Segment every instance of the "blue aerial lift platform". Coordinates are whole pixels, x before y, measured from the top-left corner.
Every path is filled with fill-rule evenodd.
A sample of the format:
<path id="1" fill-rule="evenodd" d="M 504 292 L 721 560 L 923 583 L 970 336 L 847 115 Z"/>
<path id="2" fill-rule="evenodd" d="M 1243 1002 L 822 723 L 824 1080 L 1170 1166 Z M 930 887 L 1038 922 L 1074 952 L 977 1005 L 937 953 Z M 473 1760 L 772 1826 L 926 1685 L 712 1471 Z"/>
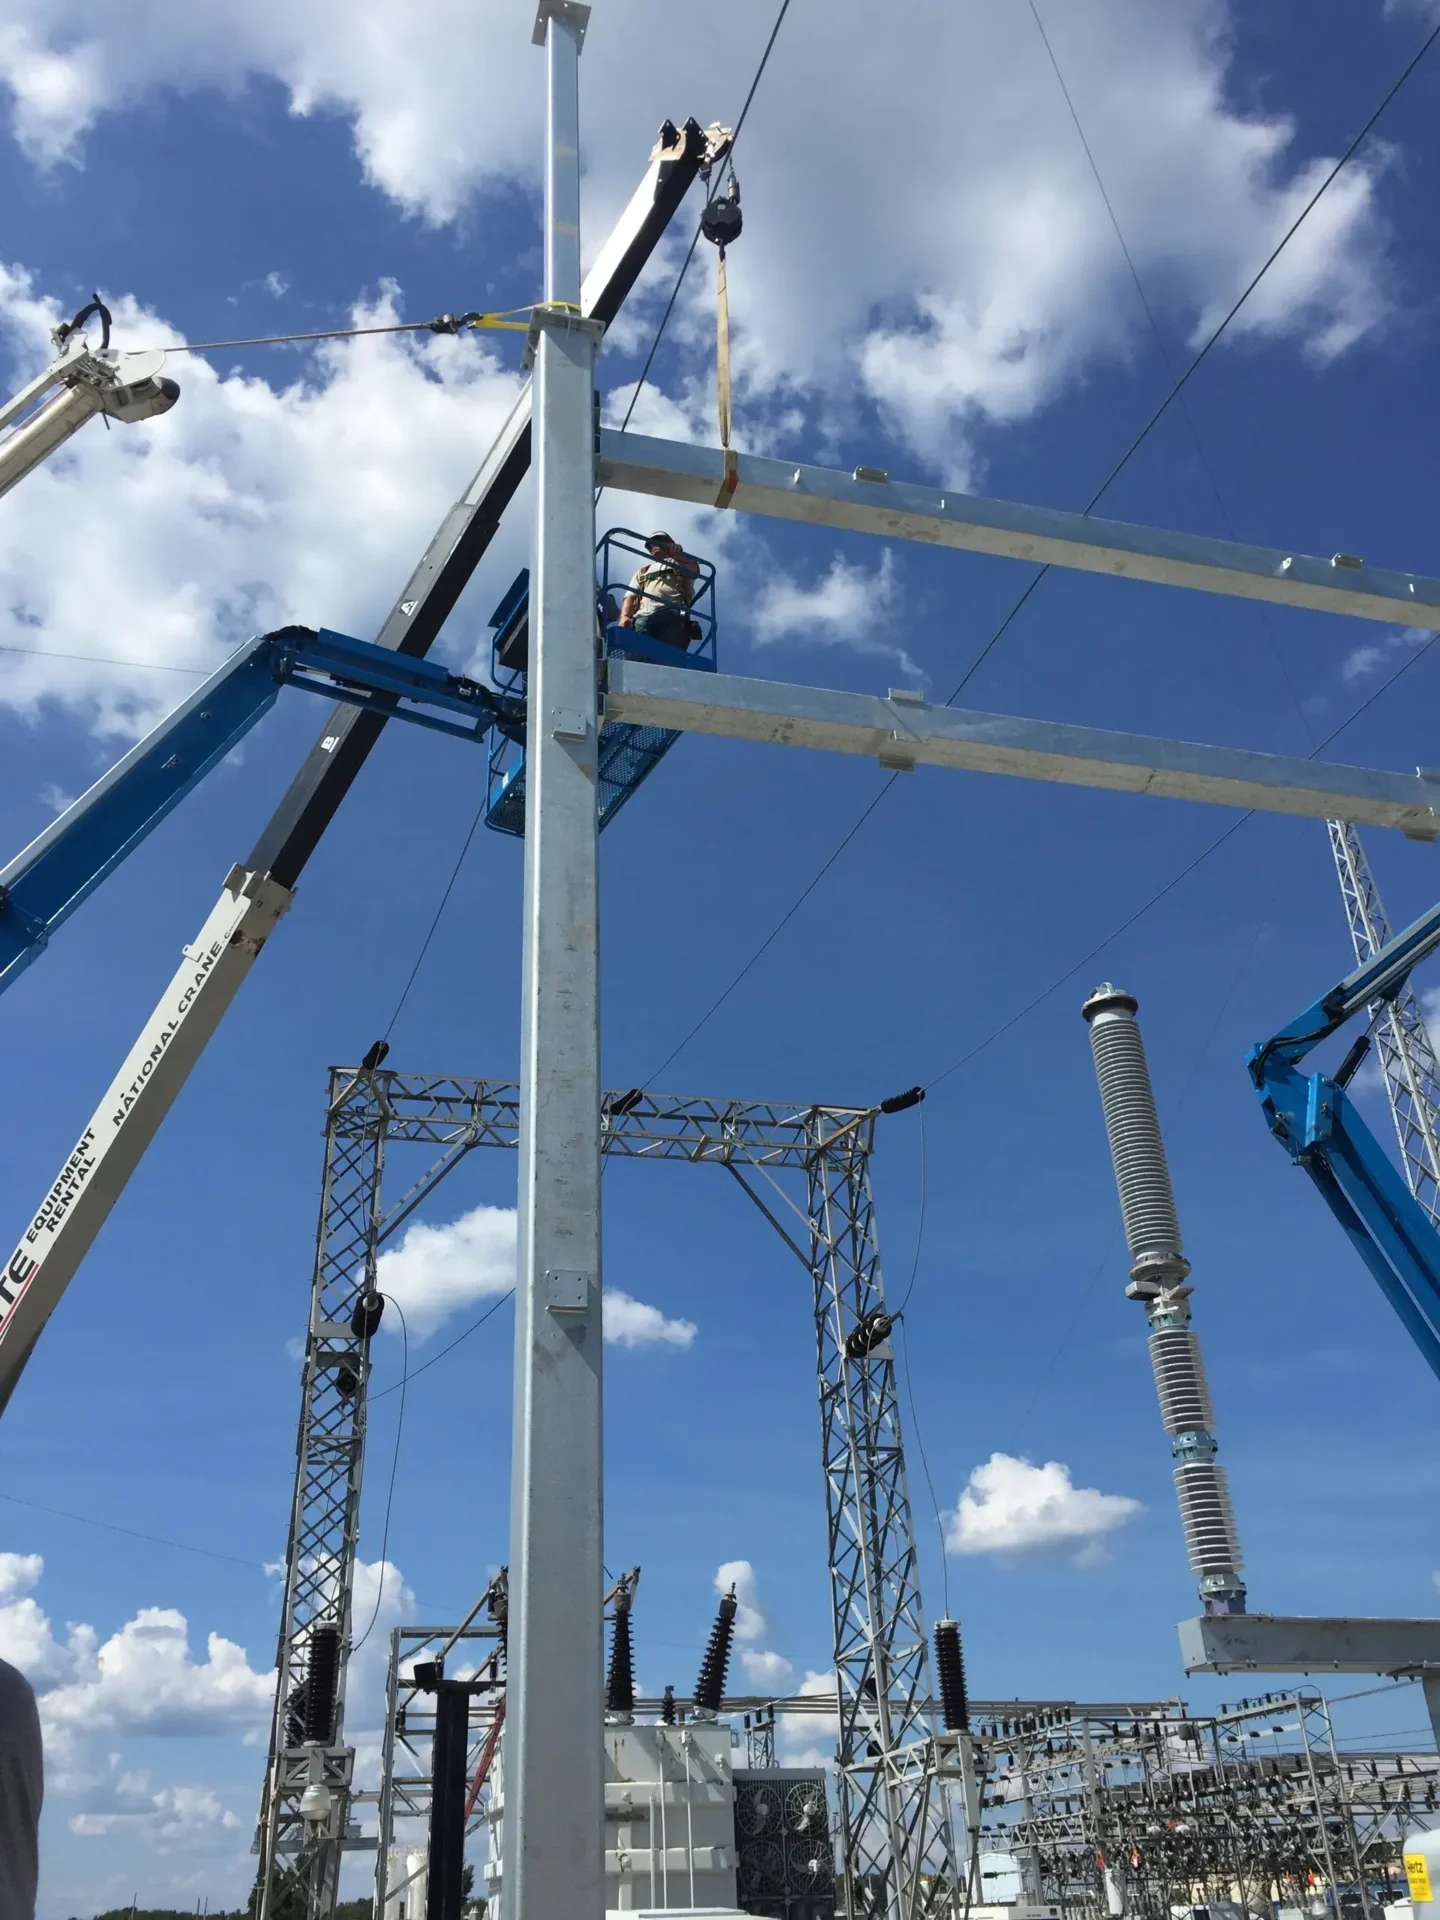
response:
<path id="1" fill-rule="evenodd" d="M 716 671 L 715 573 L 713 563 L 689 557 L 695 569 L 686 648 L 672 645 L 620 623 L 620 613 L 634 573 L 648 558 L 643 536 L 624 528 L 608 531 L 597 547 L 597 644 L 602 660 L 629 658 L 702 671 Z M 659 763 L 679 736 L 674 730 L 620 723 L 602 723 L 597 772 L 599 827 L 603 829 Z M 529 571 L 520 572 L 493 615 L 492 675 L 502 700 L 525 706 L 528 659 L 529 617 Z M 525 813 L 525 767 L 523 737 L 500 725 L 491 736 L 486 824 L 498 832 L 523 836 Z"/>
<path id="2" fill-rule="evenodd" d="M 290 626 L 250 640 L 0 871 L 0 992 L 38 955 L 54 931 L 270 709 L 284 686 L 297 686 L 387 718 L 401 718 L 468 741 L 491 743 L 488 819 L 499 831 L 524 834 L 525 643 L 528 635 L 528 574 L 521 574 L 497 613 L 497 687 L 490 687 L 432 661 L 324 629 Z M 622 531 L 602 539 L 598 627 L 604 657 L 622 655 L 715 670 L 714 569 L 699 561 L 690 650 L 669 646 L 618 624 L 619 605 L 604 572 L 634 552 L 639 537 Z M 604 827 L 679 737 L 673 731 L 629 725 L 601 726 L 597 788 L 599 826 Z"/>
<path id="3" fill-rule="evenodd" d="M 1370 1046 L 1367 1027 L 1332 1074 L 1299 1071 L 1304 1057 L 1364 1009 L 1383 1010 L 1404 986 L 1414 966 L 1440 946 L 1440 908 L 1437 904 L 1269 1040 L 1251 1049 L 1246 1062 L 1271 1132 L 1309 1176 L 1379 1284 L 1429 1366 L 1440 1377 L 1440 1235 L 1345 1090 Z"/>

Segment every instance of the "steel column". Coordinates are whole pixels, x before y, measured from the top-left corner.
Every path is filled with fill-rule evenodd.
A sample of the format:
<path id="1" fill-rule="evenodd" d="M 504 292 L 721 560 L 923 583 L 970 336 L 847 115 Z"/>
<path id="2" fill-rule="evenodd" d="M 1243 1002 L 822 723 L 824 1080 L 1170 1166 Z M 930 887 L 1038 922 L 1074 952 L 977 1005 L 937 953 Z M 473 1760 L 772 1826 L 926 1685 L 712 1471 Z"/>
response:
<path id="1" fill-rule="evenodd" d="M 527 753 L 528 779 L 522 989 L 519 1228 L 511 1526 L 510 1685 L 505 1764 L 504 1905 L 511 1920 L 598 1920 L 603 1910 L 602 1347 L 600 1281 L 600 1153 L 593 399 L 594 326 L 580 318 L 578 59 L 589 8 L 542 0 L 535 33 L 546 45 L 545 307 L 536 313 L 535 428 L 537 495 Z"/>

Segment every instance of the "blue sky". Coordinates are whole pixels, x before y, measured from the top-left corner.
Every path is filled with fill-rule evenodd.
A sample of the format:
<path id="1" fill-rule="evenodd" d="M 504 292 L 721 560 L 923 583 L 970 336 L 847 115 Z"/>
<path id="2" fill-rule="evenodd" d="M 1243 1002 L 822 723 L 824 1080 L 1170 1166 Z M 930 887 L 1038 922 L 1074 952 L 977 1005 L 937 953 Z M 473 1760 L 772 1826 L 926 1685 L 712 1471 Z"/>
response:
<path id="1" fill-rule="evenodd" d="M 1242 1056 L 1347 967 L 1344 917 L 1319 825 L 1255 819 L 1025 1017 L 1005 1025 L 1203 852 L 1235 816 L 1177 804 L 925 771 L 898 782 L 758 964 L 663 1072 L 676 1091 L 869 1103 L 973 1055 L 924 1105 L 928 1205 L 907 1329 L 916 1416 L 943 1512 L 994 1453 L 1065 1465 L 1074 1486 L 1141 1503 L 1099 1541 L 943 1556 L 923 1475 L 910 1463 L 929 1614 L 959 1614 L 976 1693 L 1221 1698 L 1179 1672 L 1172 1623 L 1193 1609 L 1079 1006 L 1103 976 L 1139 996 L 1256 1609 L 1423 1614 L 1436 1600 L 1434 1384 L 1311 1190 L 1264 1137 Z M 42 1914 L 84 1914 L 122 1899 L 238 1901 L 246 1887 L 285 1529 L 328 1064 L 355 1059 L 388 1022 L 482 794 L 478 754 L 394 727 L 310 865 L 297 900 L 49 1328 L 0 1429 L 0 1647 L 45 1685 L 52 1771 Z M 228 338 L 534 298 L 541 73 L 525 6 L 213 5 L 199 19 L 166 0 L 118 11 L 4 0 L 0 327 L 14 385 L 43 357 L 47 301 L 69 313 L 99 284 L 130 346 Z M 730 261 L 742 445 L 1081 506 L 1166 391 L 1169 378 L 1027 7 L 914 0 L 887 33 L 858 5 L 795 0 L 739 152 L 748 226 Z M 372 634 L 516 391 L 519 350 L 499 337 L 172 360 L 183 398 L 163 422 L 80 439 L 0 509 L 1 641 L 0 706 L 0 806 L 15 850 L 244 633 L 290 617 Z M 695 1331 L 609 1348 L 607 1557 L 645 1568 L 635 1625 L 642 1682 L 692 1682 L 723 1562 L 752 1567 L 750 1656 L 783 1659 L 797 1684 L 827 1664 L 827 1590 L 808 1300 L 791 1258 L 731 1187 L 704 1169 L 613 1166 L 605 1184 L 607 1283 Z M 1436 66 L 1431 59 L 1316 211 L 1237 327 L 1104 498 L 1108 514 L 1435 573 Z M 1427 30 L 1418 6 L 1041 4 L 1057 56 L 1173 365 L 1222 313 Z M 688 739 L 604 839 L 605 1075 L 612 1086 L 648 1082 L 832 852 L 883 778 L 870 764 Z M 964 689 L 975 707 L 1305 753 L 1415 651 L 1384 627 L 1053 573 Z M 72 922 L 2 1002 L 11 1116 L 0 1195 L 18 1231 L 312 736 L 320 714 L 294 693 Z M 721 663 L 741 672 L 873 690 L 913 677 L 947 698 L 1030 577 L 1010 564 L 663 510 L 720 567 Z M 387 1551 L 413 1617 L 458 1618 L 507 1549 L 510 1317 L 505 1308 L 410 1391 Z M 756 0 L 706 19 L 650 0 L 603 0 L 584 59 L 590 240 L 627 196 L 661 116 L 733 119 L 773 15 Z M 395 1033 L 394 1064 L 504 1076 L 516 1068 L 519 846 L 479 833 Z M 713 441 L 708 257 L 678 307 L 636 424 Z M 1396 769 L 1433 763 L 1437 660 L 1423 656 L 1327 752 Z M 920 1115 L 882 1121 L 874 1172 L 891 1291 L 907 1285 L 919 1227 Z M 523 499 L 446 633 L 445 653 L 468 663 L 528 541 Z M 668 248 L 604 352 L 601 385 L 623 406 L 679 256 Z M 1436 897 L 1435 851 L 1374 833 L 1367 844 L 1397 923 Z M 513 1162 L 475 1157 L 425 1214 L 432 1227 L 513 1200 Z M 376 1404 L 361 1557 L 377 1561 L 398 1394 Z M 1410 1692 L 1352 1707 L 1357 1730 L 1419 1730 L 1418 1700 Z M 656 507 L 606 496 L 600 523 L 649 524 Z M 411 1350 L 423 1360 L 479 1310 L 463 1306 Z M 399 1378 L 400 1343 L 385 1335 L 376 1387 Z"/>

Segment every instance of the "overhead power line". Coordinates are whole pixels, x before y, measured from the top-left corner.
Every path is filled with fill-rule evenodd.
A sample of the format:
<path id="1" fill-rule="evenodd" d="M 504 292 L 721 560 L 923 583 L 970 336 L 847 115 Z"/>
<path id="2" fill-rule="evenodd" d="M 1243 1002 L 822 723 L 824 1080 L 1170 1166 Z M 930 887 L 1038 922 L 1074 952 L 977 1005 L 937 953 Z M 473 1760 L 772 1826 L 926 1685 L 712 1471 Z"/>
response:
<path id="1" fill-rule="evenodd" d="M 698 223 L 695 229 L 650 346 L 622 422 L 622 430 L 628 426 L 641 392 L 645 385 L 663 336 L 676 304 L 701 236 L 702 225 Z M 790 0 L 782 0 L 732 133 L 728 165 L 733 171 L 733 155 L 790 4 Z M 707 197 L 707 205 L 719 190 L 720 182 L 717 178 L 713 191 Z"/>
<path id="2" fill-rule="evenodd" d="M 1091 514 L 1184 389 L 1233 322 L 1335 179 L 1359 150 L 1384 114 L 1440 37 L 1440 23 L 1426 37 L 1389 88 L 1246 285 L 1220 322 L 1177 377 L 1173 378 L 1169 392 L 1152 413 L 1095 490 L 1082 510 L 1084 514 Z M 868 803 L 802 891 L 707 1009 L 651 1076 L 652 1080 L 678 1057 L 748 975 L 830 871 L 876 809 L 892 789 L 899 775 L 892 773 L 874 797 Z M 1040 566 L 946 699 L 945 705 L 952 705 L 1002 639 L 1051 569 L 1047 566 Z M 1138 912 L 1145 912 L 1192 871 L 1202 861 L 1243 824 L 1243 820 L 1236 823 Z M 1134 921 L 1130 921 L 1110 935 L 1101 946 L 1108 945 Z M 1328 743 L 1327 739 L 1313 750 L 1311 757 Z M 1087 963 L 1088 955 L 1074 970 Z M 1363 706 L 1350 719 L 1358 718 Z"/>
<path id="3" fill-rule="evenodd" d="M 1144 917 L 1246 825 L 1255 815 L 1250 808 L 1119 924 L 1019 1010 L 925 1084 L 928 1093 L 1013 1028 Z M 1406 672 L 1430 653 L 1438 634 L 1405 661 L 1356 709 L 1304 757 L 1312 761 L 1354 723 Z"/>

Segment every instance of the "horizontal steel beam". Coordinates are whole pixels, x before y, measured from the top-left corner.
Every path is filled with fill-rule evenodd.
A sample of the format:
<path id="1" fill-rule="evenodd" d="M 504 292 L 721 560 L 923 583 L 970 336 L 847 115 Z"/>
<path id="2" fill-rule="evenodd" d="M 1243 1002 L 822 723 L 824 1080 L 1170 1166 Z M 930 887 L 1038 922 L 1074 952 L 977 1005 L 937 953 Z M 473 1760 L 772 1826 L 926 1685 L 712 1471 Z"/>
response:
<path id="1" fill-rule="evenodd" d="M 937 706 L 894 692 L 887 698 L 616 660 L 610 662 L 605 720 L 876 757 L 882 768 L 905 769 L 926 765 L 990 773 L 1400 829 L 1413 838 L 1434 839 L 1440 832 L 1440 774 L 1430 778 Z"/>
<path id="2" fill-rule="evenodd" d="M 1173 531 L 1152 529 L 1060 510 L 1028 506 L 890 480 L 879 468 L 844 471 L 684 444 L 606 429 L 600 435 L 599 481 L 611 488 L 1043 564 L 1440 631 L 1440 580 L 1367 566 L 1350 554 L 1324 559 Z"/>
<path id="3" fill-rule="evenodd" d="M 1440 1619 L 1374 1619 L 1342 1617 L 1233 1616 L 1197 1617 L 1180 1622 L 1178 1629 L 1183 1664 L 1187 1672 L 1328 1673 L 1396 1674 L 1424 1667 L 1440 1670 Z"/>

